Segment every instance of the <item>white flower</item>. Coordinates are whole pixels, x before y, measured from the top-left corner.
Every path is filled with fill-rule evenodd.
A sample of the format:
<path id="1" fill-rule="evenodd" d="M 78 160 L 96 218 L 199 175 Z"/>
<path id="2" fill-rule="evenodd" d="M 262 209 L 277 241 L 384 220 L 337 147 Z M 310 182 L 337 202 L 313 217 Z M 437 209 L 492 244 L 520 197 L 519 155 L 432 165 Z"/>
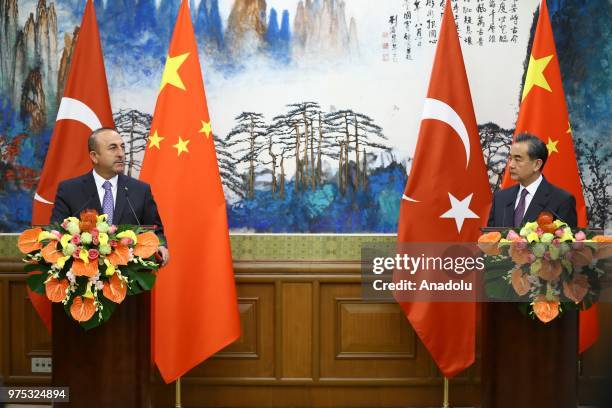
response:
<path id="1" fill-rule="evenodd" d="M 75 275 L 73 274 L 72 270 L 71 270 L 66 273 L 66 276 L 71 283 L 75 283 L 76 279 Z"/>
<path id="2" fill-rule="evenodd" d="M 97 289 L 98 290 L 102 290 L 104 285 L 103 282 L 98 280 L 98 281 L 95 282 L 95 286 Z"/>

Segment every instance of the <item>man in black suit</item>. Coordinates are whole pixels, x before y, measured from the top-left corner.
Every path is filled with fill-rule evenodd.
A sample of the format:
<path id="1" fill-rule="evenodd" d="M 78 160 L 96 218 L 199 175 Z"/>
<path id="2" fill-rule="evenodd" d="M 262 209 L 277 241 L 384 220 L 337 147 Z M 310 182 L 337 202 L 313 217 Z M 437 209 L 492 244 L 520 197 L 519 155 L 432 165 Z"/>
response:
<path id="1" fill-rule="evenodd" d="M 78 177 L 64 181 L 59 184 L 51 217 L 51 222 L 61 222 L 66 218 L 72 216 L 78 217 L 81 211 L 88 209 L 94 209 L 100 214 L 107 213 L 109 222 L 116 225 L 123 224 L 132 224 L 153 225 L 157 227 L 156 234 L 165 241 L 163 234 L 163 226 L 149 185 L 123 174 L 125 163 L 125 144 L 117 131 L 109 128 L 102 128 L 93 132 L 89 137 L 88 144 L 89 155 L 93 165 L 92 171 Z M 159 246 L 158 255 L 162 261 L 165 265 L 170 257 L 166 246 Z"/>
<path id="2" fill-rule="evenodd" d="M 518 135 L 510 149 L 509 164 L 510 178 L 518 182 L 515 186 L 501 190 L 495 193 L 488 221 L 488 227 L 519 227 L 528 222 L 535 221 L 540 213 L 544 211 L 550 212 L 555 219 L 560 219 L 568 224 L 572 229 L 577 226 L 576 202 L 573 195 L 549 183 L 541 174 L 548 157 L 548 151 L 545 144 L 537 137 L 525 133 Z"/>

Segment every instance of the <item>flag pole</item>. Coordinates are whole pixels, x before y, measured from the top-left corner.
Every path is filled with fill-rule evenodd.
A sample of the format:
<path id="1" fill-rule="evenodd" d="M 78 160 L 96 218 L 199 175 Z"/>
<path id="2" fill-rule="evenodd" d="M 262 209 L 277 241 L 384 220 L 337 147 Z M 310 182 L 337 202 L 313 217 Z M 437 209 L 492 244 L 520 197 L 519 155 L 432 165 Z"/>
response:
<path id="1" fill-rule="evenodd" d="M 449 408 L 449 381 L 447 377 L 444 377 L 444 382 L 443 401 L 443 408 Z"/>
<path id="2" fill-rule="evenodd" d="M 181 399 L 181 377 L 179 377 L 175 382 L 175 408 L 182 408 Z"/>

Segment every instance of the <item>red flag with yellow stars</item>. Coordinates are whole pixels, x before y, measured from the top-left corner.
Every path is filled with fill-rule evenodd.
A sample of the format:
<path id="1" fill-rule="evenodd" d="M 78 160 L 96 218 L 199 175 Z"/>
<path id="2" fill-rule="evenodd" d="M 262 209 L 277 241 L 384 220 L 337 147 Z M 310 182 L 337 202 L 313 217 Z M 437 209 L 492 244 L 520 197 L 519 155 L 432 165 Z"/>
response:
<path id="1" fill-rule="evenodd" d="M 161 82 L 140 178 L 151 184 L 163 223 L 170 253 L 170 262 L 159 271 L 152 297 L 152 340 L 153 356 L 163 378 L 169 384 L 212 355 L 237 339 L 241 334 L 226 212 L 226 204 L 219 172 L 196 42 L 187 1 L 183 0 L 177 18 Z"/>
<path id="2" fill-rule="evenodd" d="M 541 6 L 522 95 L 515 135 L 526 132 L 538 137 L 546 143 L 549 155 L 543 173 L 549 182 L 571 193 L 575 197 L 579 227 L 587 227 L 588 223 L 585 203 L 578 171 L 578 166 L 574 149 L 572 134 L 562 83 L 560 69 L 546 2 L 542 0 Z M 599 334 L 596 305 L 580 314 L 580 328 L 579 351 L 584 351 L 596 341 Z M 510 178 L 509 171 L 505 172 L 502 188 L 510 187 L 514 183 Z"/>

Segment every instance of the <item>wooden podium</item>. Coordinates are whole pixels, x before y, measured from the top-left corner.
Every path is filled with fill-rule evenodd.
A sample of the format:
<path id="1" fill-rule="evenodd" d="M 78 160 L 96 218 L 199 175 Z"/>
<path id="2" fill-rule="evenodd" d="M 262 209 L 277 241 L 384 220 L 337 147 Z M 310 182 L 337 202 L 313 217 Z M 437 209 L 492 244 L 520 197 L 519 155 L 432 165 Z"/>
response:
<path id="1" fill-rule="evenodd" d="M 565 311 L 563 315 L 546 324 L 521 313 L 517 303 L 497 302 L 491 302 L 482 304 L 482 340 L 481 355 L 482 361 L 481 384 L 481 408 L 512 408 L 521 407 L 554 408 L 577 408 L 578 347 L 578 311 Z M 507 229 L 483 228 L 484 232 Z"/>
<path id="2" fill-rule="evenodd" d="M 118 306 L 109 320 L 103 325 L 88 331 L 83 329 L 65 313 L 61 303 L 53 305 L 53 321 L 52 344 L 53 363 L 52 382 L 53 386 L 69 386 L 70 403 L 54 404 L 58 407 L 95 408 L 150 407 L 151 350 L 150 343 L 150 291 L 134 296 L 127 296 L 122 304 Z"/>

